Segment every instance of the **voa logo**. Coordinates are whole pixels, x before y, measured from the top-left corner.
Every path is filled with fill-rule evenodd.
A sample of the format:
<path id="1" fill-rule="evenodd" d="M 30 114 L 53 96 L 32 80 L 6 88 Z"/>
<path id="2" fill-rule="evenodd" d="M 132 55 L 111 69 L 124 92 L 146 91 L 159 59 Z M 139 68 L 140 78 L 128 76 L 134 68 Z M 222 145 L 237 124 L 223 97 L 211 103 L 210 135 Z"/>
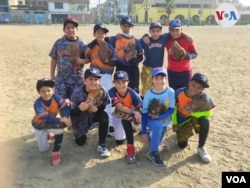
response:
<path id="1" fill-rule="evenodd" d="M 241 177 L 235 176 L 226 176 L 226 179 L 228 184 L 233 183 L 245 183 L 246 185 L 246 181 L 244 176 L 239 176 Z"/>
<path id="2" fill-rule="evenodd" d="M 233 5 L 229 4 L 221 4 L 216 10 L 215 15 L 215 19 L 217 23 L 221 26 L 226 27 L 230 27 L 236 24 L 236 22 L 240 19 L 240 15 L 238 11 Z"/>

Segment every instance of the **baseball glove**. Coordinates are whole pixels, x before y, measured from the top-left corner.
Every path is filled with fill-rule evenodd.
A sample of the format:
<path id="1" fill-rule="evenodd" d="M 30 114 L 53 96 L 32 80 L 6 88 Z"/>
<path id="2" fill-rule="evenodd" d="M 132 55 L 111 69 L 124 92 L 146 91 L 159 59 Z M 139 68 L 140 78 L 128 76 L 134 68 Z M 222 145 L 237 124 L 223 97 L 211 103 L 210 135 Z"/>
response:
<path id="1" fill-rule="evenodd" d="M 99 59 L 100 59 L 102 63 L 107 64 L 108 64 L 110 57 L 111 59 L 112 53 L 112 52 L 109 47 L 107 43 L 108 42 L 103 41 L 102 42 L 98 42 L 99 48 L 98 53 Z"/>
<path id="2" fill-rule="evenodd" d="M 91 90 L 88 94 L 87 99 L 87 101 L 90 105 L 88 109 L 89 113 L 91 110 L 92 106 L 96 106 L 98 107 L 103 104 L 103 100 L 105 93 L 104 89 L 100 87 L 99 88 L 95 90 Z"/>
<path id="3" fill-rule="evenodd" d="M 149 103 L 148 109 L 148 113 L 149 117 L 153 118 L 153 119 L 159 115 L 160 114 L 166 111 L 166 106 L 160 102 L 161 101 L 155 98 L 153 98 Z"/>
<path id="4" fill-rule="evenodd" d="M 127 120 L 131 122 L 137 122 L 134 116 L 130 113 L 126 113 L 115 109 L 116 110 L 112 112 L 112 115 L 122 119 Z M 141 113 L 141 108 L 137 108 L 136 110 Z"/>
<path id="5" fill-rule="evenodd" d="M 184 48 L 176 41 L 174 41 L 170 49 L 171 55 L 174 56 L 175 60 L 179 60 L 177 61 L 184 59 L 186 55 L 186 52 Z"/>
<path id="6" fill-rule="evenodd" d="M 201 94 L 194 97 L 189 105 L 185 107 L 188 110 L 192 112 L 195 112 L 208 110 L 214 107 L 214 105 L 211 100 L 206 93 L 201 93 Z"/>
<path id="7" fill-rule="evenodd" d="M 131 59 L 132 61 L 132 59 L 137 57 L 137 52 L 136 45 L 131 43 L 127 43 L 129 44 L 124 48 L 124 53 L 126 62 L 130 62 Z"/>
<path id="8" fill-rule="evenodd" d="M 71 61 L 75 69 L 80 69 L 80 65 L 76 62 L 79 57 L 80 59 L 80 55 L 81 51 L 78 44 L 74 42 L 71 42 L 68 47 L 68 51 L 70 58 Z"/>

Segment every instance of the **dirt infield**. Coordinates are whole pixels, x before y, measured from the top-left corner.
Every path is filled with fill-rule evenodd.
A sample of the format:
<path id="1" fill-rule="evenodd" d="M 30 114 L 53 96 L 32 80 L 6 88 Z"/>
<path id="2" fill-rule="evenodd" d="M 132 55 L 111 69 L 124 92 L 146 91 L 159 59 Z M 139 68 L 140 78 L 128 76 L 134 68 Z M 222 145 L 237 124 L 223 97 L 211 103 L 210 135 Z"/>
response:
<path id="1" fill-rule="evenodd" d="M 89 134 L 88 142 L 83 148 L 75 145 L 71 130 L 65 130 L 62 148 L 62 165 L 58 167 L 51 167 L 50 162 L 50 153 L 39 153 L 37 147 L 31 123 L 33 115 L 33 102 L 38 95 L 35 88 L 36 79 L 50 76 L 50 59 L 48 54 L 55 40 L 64 34 L 61 25 L 40 26 L 12 25 L 0 25 L 0 39 L 2 47 L 0 49 L 0 86 L 1 90 L 0 95 L 0 115 L 1 119 L 0 144 L 1 151 L 0 158 L 0 187 L 6 188 L 33 187 L 64 187 L 109 188 L 114 187 L 125 188 L 132 187 L 138 188 L 142 187 L 155 188 L 221 188 L 221 171 L 250 171 L 249 120 L 250 86 L 249 82 L 250 78 L 250 50 L 249 46 L 250 36 L 249 32 L 250 26 L 237 26 L 229 28 L 224 28 L 217 26 L 205 27 L 183 27 L 185 32 L 193 36 L 199 55 L 192 63 L 194 72 L 202 72 L 208 76 L 210 87 L 207 91 L 216 104 L 211 121 L 211 127 L 206 146 L 212 158 L 211 163 L 207 164 L 202 163 L 196 154 L 198 135 L 193 136 L 187 148 L 183 150 L 178 149 L 176 145 L 176 138 L 170 127 L 161 150 L 161 155 L 167 166 L 162 168 L 153 166 L 147 159 L 148 144 L 143 144 L 140 135 L 135 135 L 135 142 L 137 161 L 135 165 L 126 165 L 125 160 L 125 145 L 117 147 L 112 138 L 106 139 L 112 155 L 107 159 L 100 159 L 97 150 L 97 131 L 93 130 Z M 88 43 L 93 39 L 93 26 L 79 26 L 78 36 Z M 148 27 L 140 26 L 133 29 L 134 36 L 139 37 L 148 32 Z M 120 26 L 107 26 L 110 30 L 109 35 L 113 35 L 120 31 Z M 165 32 L 169 29 L 164 27 Z"/>

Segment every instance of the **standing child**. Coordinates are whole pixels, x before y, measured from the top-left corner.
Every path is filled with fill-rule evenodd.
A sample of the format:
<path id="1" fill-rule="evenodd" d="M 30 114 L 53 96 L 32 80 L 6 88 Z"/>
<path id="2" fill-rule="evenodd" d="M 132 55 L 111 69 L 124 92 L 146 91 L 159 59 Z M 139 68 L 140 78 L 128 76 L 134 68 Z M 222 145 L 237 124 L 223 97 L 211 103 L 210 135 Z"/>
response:
<path id="1" fill-rule="evenodd" d="M 107 43 L 104 39 L 105 36 L 109 31 L 105 26 L 104 24 L 96 24 L 94 27 L 94 34 L 93 34 L 96 39 L 96 44 L 93 45 L 91 49 L 90 55 L 91 61 L 90 67 L 97 68 L 99 69 L 101 74 L 102 74 L 102 77 L 99 84 L 106 88 L 107 91 L 113 86 L 112 81 L 112 76 L 116 62 L 116 56 L 115 51 L 113 47 L 110 43 Z M 110 133 L 109 131 L 108 136 L 113 136 L 113 122 L 111 112 L 112 114 L 113 109 L 111 104 L 107 104 L 105 110 L 107 113 L 109 117 L 109 127 Z M 103 45 L 104 42 L 108 46 L 110 54 L 107 54 L 108 59 L 104 60 L 102 60 L 99 56 L 99 50 L 104 50 L 100 48 L 101 43 Z M 102 53 L 106 52 L 105 50 L 104 52 Z"/>
<path id="2" fill-rule="evenodd" d="M 164 162 L 161 159 L 159 153 L 159 147 L 163 139 L 167 129 L 167 127 L 171 122 L 170 117 L 174 111 L 175 106 L 175 102 L 174 91 L 172 88 L 166 86 L 167 82 L 167 70 L 161 67 L 153 68 L 152 75 L 152 81 L 153 85 L 152 89 L 147 91 L 143 100 L 142 119 L 141 125 L 142 127 L 142 136 L 145 141 L 150 140 L 150 146 L 149 150 L 148 159 L 156 166 L 164 166 Z M 147 133 L 147 125 L 150 129 L 150 132 Z"/>
<path id="3" fill-rule="evenodd" d="M 109 90 L 109 94 L 112 100 L 112 104 L 115 108 L 117 110 L 122 112 L 129 113 L 138 121 L 141 119 L 141 115 L 136 109 L 140 108 L 142 104 L 142 102 L 140 96 L 132 89 L 128 87 L 129 77 L 128 79 L 128 74 L 124 71 L 117 71 L 114 75 L 113 84 L 114 82 L 114 87 Z M 127 158 L 126 160 L 128 164 L 133 164 L 136 160 L 134 148 L 134 143 L 133 130 L 132 123 L 128 120 L 121 119 L 115 116 L 113 118 L 114 131 L 114 135 L 116 140 L 117 145 L 121 145 L 126 137 L 127 141 Z M 124 136 L 124 132 L 125 130 L 125 134 Z"/>
<path id="4" fill-rule="evenodd" d="M 167 42 L 166 47 L 168 54 L 168 67 L 167 65 L 168 74 L 169 86 L 175 90 L 179 88 L 186 87 L 187 87 L 189 82 L 192 75 L 191 60 L 196 58 L 198 54 L 197 53 L 194 43 L 187 40 L 187 38 L 181 35 L 182 31 L 180 20 L 176 19 L 173 20 L 169 22 L 169 30 L 171 37 L 171 39 Z M 175 41 L 178 42 L 181 47 L 184 48 L 186 54 L 183 59 L 176 59 L 176 58 L 171 52 L 171 48 L 173 44 Z"/>
<path id="5" fill-rule="evenodd" d="M 105 90 L 100 84 L 100 80 L 102 75 L 100 74 L 100 70 L 95 68 L 89 68 L 85 70 L 83 81 L 84 85 L 79 87 L 75 89 L 71 97 L 72 107 L 71 113 L 70 115 L 72 123 L 72 126 L 76 144 L 80 146 L 84 145 L 87 139 L 86 135 L 91 127 L 95 125 L 99 124 L 99 143 L 97 148 L 101 155 L 101 157 L 109 157 L 110 153 L 106 146 L 106 140 L 109 122 L 108 115 L 104 110 L 106 105 L 110 103 L 110 99 L 108 94 Z M 92 99 L 88 96 L 89 92 L 100 89 L 104 92 L 98 96 L 102 103 L 98 106 L 96 98 Z"/>
<path id="6" fill-rule="evenodd" d="M 76 64 L 78 65 L 73 64 L 70 58 L 69 49 L 70 44 L 74 43 L 78 45 L 79 51 L 83 51 L 87 45 L 75 35 L 76 33 L 78 25 L 78 21 L 75 18 L 69 17 L 64 20 L 63 28 L 64 36 L 57 40 L 54 44 L 52 49 L 49 54 L 51 58 L 51 70 L 50 68 L 51 79 L 55 81 L 55 92 L 65 99 L 70 97 L 74 89 L 75 88 L 82 85 L 83 64 L 89 62 L 88 58 L 81 61 L 82 64 Z M 57 73 L 55 77 L 56 66 L 57 68 Z"/>
<path id="7" fill-rule="evenodd" d="M 138 65 L 143 59 L 143 51 L 139 40 L 134 37 L 131 32 L 132 29 L 134 25 L 129 17 L 123 17 L 120 22 L 121 32 L 119 35 L 119 37 L 115 36 L 110 37 L 110 41 L 111 43 L 114 47 L 116 51 L 117 58 L 117 62 L 116 71 L 124 71 L 128 73 L 129 82 L 128 85 L 130 87 L 138 93 L 139 93 L 139 78 L 140 80 L 139 65 Z"/>
<path id="8" fill-rule="evenodd" d="M 192 123 L 194 119 L 197 121 L 199 128 L 195 129 L 199 136 L 199 141 L 197 150 L 198 154 L 204 162 L 210 162 L 211 158 L 207 151 L 205 147 L 206 140 L 209 132 L 209 121 L 208 117 L 212 115 L 211 109 L 215 106 L 210 98 L 205 110 L 199 111 L 194 111 L 190 110 L 190 105 L 192 101 L 196 96 L 200 96 L 204 93 L 204 89 L 209 87 L 208 80 L 206 76 L 200 73 L 195 73 L 189 82 L 188 87 L 181 88 L 176 90 L 175 94 L 176 100 L 176 108 L 172 116 L 173 125 L 173 129 L 177 135 L 177 141 L 180 148 L 185 148 L 188 143 L 188 138 L 184 140 L 180 140 L 181 135 L 189 134 L 190 129 L 186 128 L 186 129 L 181 128 L 185 125 L 188 126 L 188 123 Z M 196 124 L 191 125 L 195 126 Z M 191 129 L 192 132 L 192 126 Z"/>
<path id="9" fill-rule="evenodd" d="M 37 91 L 40 96 L 35 102 L 34 105 L 35 115 L 32 121 L 32 126 L 34 127 L 35 135 L 37 140 L 38 148 L 40 152 L 44 152 L 49 150 L 48 136 L 51 134 L 54 136 L 54 145 L 52 153 L 52 166 L 56 166 L 60 165 L 61 161 L 60 156 L 60 150 L 63 138 L 63 128 L 67 126 L 67 127 L 71 127 L 71 122 L 69 118 L 70 108 L 66 101 L 56 94 L 54 94 L 54 86 L 55 84 L 53 80 L 41 79 L 37 81 L 36 87 Z M 56 117 L 59 111 L 64 115 L 61 119 Z"/>
<path id="10" fill-rule="evenodd" d="M 144 50 L 144 59 L 141 74 L 141 97 L 143 98 L 147 90 L 149 90 L 152 86 L 152 76 L 151 78 L 152 73 L 152 69 L 158 67 L 162 67 L 163 65 L 164 57 L 165 45 L 170 38 L 170 34 L 166 33 L 162 34 L 162 26 L 160 22 L 152 22 L 149 27 L 149 33 L 151 36 L 150 35 L 149 40 L 146 44 L 144 41 L 144 37 L 149 35 L 148 34 L 144 35 L 140 40 L 141 45 Z"/>

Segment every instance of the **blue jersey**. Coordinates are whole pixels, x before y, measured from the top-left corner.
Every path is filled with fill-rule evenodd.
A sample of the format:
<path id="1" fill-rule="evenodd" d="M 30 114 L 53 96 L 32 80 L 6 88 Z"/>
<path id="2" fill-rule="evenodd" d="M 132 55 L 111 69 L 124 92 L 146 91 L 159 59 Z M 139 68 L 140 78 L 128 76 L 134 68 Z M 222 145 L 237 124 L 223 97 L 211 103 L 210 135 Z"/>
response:
<path id="1" fill-rule="evenodd" d="M 62 37 L 55 42 L 49 54 L 50 57 L 56 60 L 57 64 L 57 72 L 60 77 L 60 75 L 63 76 L 78 77 L 80 78 L 83 74 L 83 69 L 82 71 L 83 65 L 80 65 L 79 68 L 76 69 L 72 63 L 70 59 L 68 47 L 72 42 L 77 43 L 81 51 L 84 51 L 86 45 L 83 41 L 78 38 L 75 40 L 70 40 L 65 37 Z"/>
<path id="2" fill-rule="evenodd" d="M 144 56 L 145 58 L 143 64 L 148 67 L 154 67 L 152 68 L 158 67 L 162 67 L 164 62 L 164 58 L 165 46 L 169 39 L 170 39 L 170 35 L 169 33 L 165 33 L 161 35 L 160 36 L 158 40 L 153 40 L 150 36 L 150 44 L 145 44 L 141 38 L 140 41 L 141 45 L 144 50 Z"/>
<path id="3" fill-rule="evenodd" d="M 148 90 L 145 95 L 143 101 L 142 115 L 143 114 L 147 114 L 147 117 L 149 112 L 148 111 L 149 105 L 152 100 L 158 100 L 161 107 L 161 108 L 165 110 L 160 114 L 157 116 L 160 118 L 156 119 L 151 119 L 148 117 L 149 120 L 152 124 L 152 121 L 157 121 L 161 123 L 163 127 L 164 126 L 166 126 L 171 123 L 170 116 L 173 112 L 173 110 L 175 107 L 175 94 L 173 89 L 169 87 L 167 87 L 163 92 L 157 93 L 153 91 L 153 89 Z M 143 121 L 141 125 L 142 127 L 142 132 L 145 133 L 147 124 L 144 124 Z"/>

